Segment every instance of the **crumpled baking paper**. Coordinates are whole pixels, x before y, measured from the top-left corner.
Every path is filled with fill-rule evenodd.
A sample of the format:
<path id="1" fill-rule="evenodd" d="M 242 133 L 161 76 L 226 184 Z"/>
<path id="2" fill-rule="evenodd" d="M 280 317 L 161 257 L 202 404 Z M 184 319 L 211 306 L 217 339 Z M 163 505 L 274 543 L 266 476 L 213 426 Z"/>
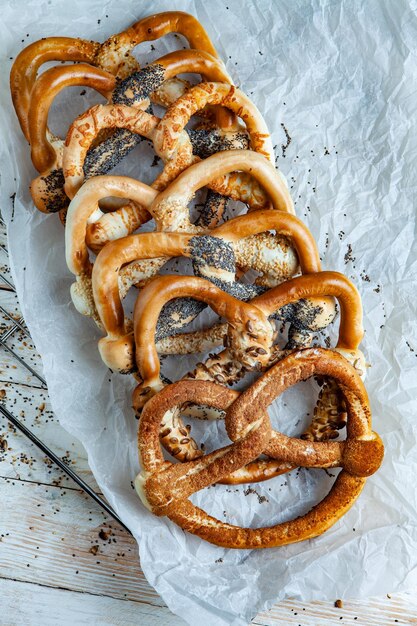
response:
<path id="1" fill-rule="evenodd" d="M 2 5 L 0 39 L 5 59 L 1 79 L 1 209 L 8 223 L 11 261 L 24 316 L 42 358 L 53 408 L 63 426 L 82 441 L 87 451 L 90 465 L 101 490 L 138 540 L 142 569 L 169 607 L 191 624 L 244 626 L 257 612 L 284 598 L 311 599 L 361 598 L 417 586 L 416 418 L 417 342 L 415 211 L 417 160 L 416 67 L 417 18 L 415 2 L 320 1 L 180 1 L 106 2 L 26 1 L 10 0 Z M 55 35 L 77 36 L 102 41 L 145 15 L 174 8 L 191 12 L 203 23 L 237 84 L 253 98 L 269 125 L 275 146 L 276 162 L 289 181 L 299 217 L 303 218 L 317 239 L 325 268 L 345 272 L 357 285 L 363 297 L 365 336 L 362 346 L 370 367 L 367 378 L 375 429 L 382 435 L 387 451 L 382 469 L 370 479 L 356 505 L 332 529 L 317 539 L 282 548 L 257 551 L 230 551 L 213 546 L 148 513 L 130 485 L 139 469 L 135 444 L 137 424 L 130 407 L 133 378 L 110 373 L 102 364 L 96 347 L 100 334 L 91 321 L 78 315 L 71 304 L 69 290 L 72 279 L 64 262 L 64 232 L 57 216 L 44 216 L 34 209 L 27 187 L 35 172 L 11 104 L 7 83 L 11 62 L 25 45 L 41 37 Z M 254 486 L 215 486 L 196 495 L 193 500 L 224 520 L 254 526 L 273 524 L 306 511 L 329 490 L 333 477 L 322 471 L 301 470 Z M 290 434 L 300 433 L 314 402 L 313 385 L 306 383 L 286 393 L 271 411 L 275 425 Z M 50 117 L 52 129 L 64 133 L 74 116 L 98 100 L 96 96 L 75 87 L 58 98 Z M 149 167 L 152 151 L 141 146 L 120 170 L 150 183 L 157 172 Z M 185 43 L 172 36 L 137 49 L 138 59 L 155 58 Z M 195 433 L 212 448 L 226 441 L 222 426 L 197 424 Z M 187 359 L 177 359 L 176 370 L 187 371 Z"/>

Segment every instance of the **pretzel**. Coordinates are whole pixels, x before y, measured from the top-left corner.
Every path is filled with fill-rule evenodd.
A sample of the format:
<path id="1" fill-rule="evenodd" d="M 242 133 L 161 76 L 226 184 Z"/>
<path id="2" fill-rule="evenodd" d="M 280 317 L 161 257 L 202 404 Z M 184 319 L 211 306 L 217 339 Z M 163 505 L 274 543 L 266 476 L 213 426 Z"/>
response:
<path id="1" fill-rule="evenodd" d="M 241 308 L 244 304 L 199 278 L 162 276 L 155 279 L 145 287 L 136 303 L 134 314 L 135 355 L 138 372 L 142 381 L 135 390 L 133 400 L 135 411 L 139 413 L 151 396 L 166 386 L 160 376 L 160 364 L 155 344 L 155 334 L 158 317 L 163 306 L 173 298 L 186 295 L 207 302 L 216 312 L 220 302 L 226 302 L 228 316 L 222 313 L 228 322 L 226 350 L 218 354 L 210 355 L 206 361 L 197 365 L 194 371 L 187 374 L 187 378 L 212 381 L 224 384 L 231 384 L 242 378 L 249 369 L 264 369 L 289 352 L 281 353 L 272 347 L 274 334 L 271 330 L 271 321 L 258 328 L 244 317 Z M 297 277 L 276 287 L 246 303 L 245 314 L 256 316 L 259 311 L 267 318 L 276 317 L 279 310 L 290 302 L 308 298 L 311 310 L 320 309 L 315 315 L 315 327 L 326 326 L 334 314 L 333 296 L 339 300 L 341 315 L 338 341 L 336 348 L 349 362 L 362 361 L 364 357 L 358 347 L 363 334 L 361 301 L 358 292 L 346 277 L 336 272 L 318 272 Z M 105 361 L 107 355 L 105 350 L 113 349 L 121 354 L 132 353 L 125 340 L 118 343 L 103 339 L 99 340 L 99 349 Z M 184 446 L 173 446 L 179 451 L 174 455 L 180 460 L 195 454 L 195 445 L 190 443 Z M 169 438 L 164 444 L 172 455 Z M 184 428 L 183 423 L 179 422 L 178 428 Z M 164 426 L 173 429 L 172 423 Z"/>
<path id="2" fill-rule="evenodd" d="M 45 38 L 31 44 L 19 53 L 12 67 L 10 81 L 12 100 L 24 135 L 29 141 L 28 115 L 32 92 L 40 67 L 48 61 L 68 61 L 89 63 L 107 71 L 122 79 L 140 68 L 137 61 L 131 54 L 132 49 L 144 41 L 153 41 L 167 34 L 175 32 L 182 35 L 188 40 L 190 48 L 200 49 L 218 58 L 217 52 L 205 30 L 195 17 L 186 13 L 173 11 L 153 15 L 140 20 L 126 30 L 111 37 L 102 44 L 96 42 L 64 37 L 53 37 Z"/>
<path id="3" fill-rule="evenodd" d="M 170 198 L 174 196 L 178 211 L 184 202 L 183 213 L 188 211 L 186 203 L 200 185 L 204 185 L 212 176 L 212 171 L 222 174 L 237 167 L 249 171 L 264 187 L 275 209 L 287 209 L 292 207 L 287 188 L 277 176 L 275 169 L 262 157 L 252 152 L 238 151 L 236 152 L 225 152 L 212 157 L 201 163 L 189 168 L 171 186 L 167 194 L 161 193 L 149 209 L 159 227 L 158 218 L 164 207 L 172 210 L 168 203 Z M 94 213 L 99 199 L 96 189 L 102 189 L 102 196 L 109 195 L 103 178 L 98 186 L 92 186 L 91 197 L 89 193 L 89 180 L 78 200 L 70 206 L 71 219 L 66 232 L 67 242 L 68 266 L 75 275 L 88 277 L 91 269 L 85 244 L 84 226 L 72 234 L 73 229 L 79 220 L 85 224 L 89 216 Z M 107 325 L 106 311 L 103 311 L 103 302 L 107 302 L 107 298 L 111 297 L 113 301 L 110 309 L 118 308 L 118 315 L 121 322 L 118 328 L 118 336 L 122 338 L 126 334 L 124 316 L 117 285 L 110 295 L 102 291 L 106 289 L 108 274 L 111 280 L 118 275 L 112 270 L 108 271 L 106 265 L 117 268 L 138 258 L 140 251 L 140 244 L 137 250 L 131 246 L 130 257 L 125 244 L 131 245 L 129 240 L 109 248 L 107 253 L 105 247 L 97 260 L 99 264 L 96 276 L 101 275 L 95 282 L 98 292 L 93 296 L 105 328 L 110 329 L 112 322 Z M 298 265 L 296 255 L 292 252 L 281 257 L 288 277 L 295 272 Z M 253 221 L 247 220 L 246 224 L 250 225 L 251 231 L 237 231 L 243 233 L 236 240 L 253 232 L 260 232 L 256 217 Z M 167 261 L 165 242 L 167 238 L 158 238 L 159 248 L 163 255 L 159 267 Z M 267 253 L 273 258 L 269 259 L 273 265 L 278 261 L 281 248 L 279 238 L 276 242 L 276 252 L 273 256 L 268 248 Z M 234 223 L 229 222 L 230 226 L 224 225 L 218 232 L 227 236 L 233 242 L 233 233 L 229 235 Z M 237 256 L 237 264 L 249 262 L 242 249 Z M 130 267 L 130 284 L 138 281 L 137 273 Z M 279 224 L 279 217 L 275 222 L 275 216 L 271 220 L 266 216 L 262 223 L 267 227 L 268 223 Z M 313 258 L 318 264 L 318 256 L 314 244 L 309 243 L 309 251 L 313 249 Z M 122 258 L 119 264 L 118 256 L 114 256 L 115 265 L 111 265 L 113 255 L 116 251 L 120 251 Z M 201 228 L 196 228 L 191 225 L 185 230 L 202 232 Z M 68 258 L 72 255 L 76 259 L 82 259 L 82 263 Z M 152 250 L 152 258 L 155 258 L 155 246 Z M 88 208 L 83 208 L 84 201 L 88 204 Z M 255 238 L 251 238 L 250 243 L 254 245 Z M 172 252 L 177 254 L 177 249 L 173 247 Z M 121 366 L 122 371 L 130 368 Z M 80 217 L 74 217 L 78 211 Z M 151 269 L 154 274 L 155 264 Z M 315 272 L 320 266 L 315 265 Z M 180 216 L 181 222 L 186 220 Z M 139 270 L 143 271 L 143 263 Z M 283 249 L 288 251 L 286 244 Z M 266 264 L 261 266 L 265 270 Z"/>
<path id="4" fill-rule="evenodd" d="M 372 431 L 369 404 L 365 388 L 355 371 L 345 359 L 334 351 L 315 348 L 300 351 L 290 355 L 278 363 L 233 402 L 235 394 L 215 384 L 196 381 L 184 381 L 171 385 L 150 400 L 143 412 L 138 429 L 138 449 L 142 470 L 135 480 L 136 490 L 144 505 L 158 516 L 166 515 L 180 527 L 210 542 L 224 547 L 246 549 L 283 546 L 315 537 L 326 531 L 349 510 L 361 492 L 367 478 L 379 469 L 383 456 L 383 445 L 378 435 Z M 327 496 L 309 512 L 293 520 L 263 528 L 242 528 L 216 519 L 191 503 L 188 498 L 195 492 L 216 482 L 256 458 L 269 430 L 269 420 L 265 414 L 268 405 L 290 386 L 314 375 L 330 376 L 337 381 L 344 396 L 348 411 L 347 438 L 344 442 L 318 443 L 291 438 L 274 431 L 266 448 L 273 447 L 280 461 L 303 467 L 342 467 L 341 471 Z M 226 430 L 233 443 L 201 458 L 192 460 L 180 465 L 164 460 L 159 441 L 159 428 L 167 413 L 172 413 L 185 402 L 196 402 L 210 405 L 222 410 L 226 409 Z"/>
<path id="5" fill-rule="evenodd" d="M 93 221 L 91 228 L 95 227 L 101 239 L 103 230 L 113 238 L 130 232 L 136 222 L 133 205 L 132 209 L 126 207 L 104 216 L 98 212 L 98 204 L 99 200 L 110 195 L 112 189 L 120 186 L 120 196 L 123 191 L 128 199 L 128 189 L 135 189 L 135 183 L 133 179 L 117 177 L 101 177 L 97 185 L 88 180 L 76 200 L 71 203 L 69 210 L 70 217 L 66 229 L 67 254 L 75 259 L 67 261 L 69 268 L 75 275 L 80 277 L 72 292 L 74 303 L 77 309 L 83 314 L 89 315 L 98 321 L 92 301 L 90 280 L 91 268 L 85 243 L 85 234 L 88 221 Z M 142 208 L 139 218 L 143 215 L 143 210 L 148 209 L 159 227 L 158 217 L 166 207 L 172 213 L 170 202 L 171 195 L 175 196 L 175 203 L 179 205 L 183 202 L 181 222 L 185 223 L 185 213 L 188 214 L 187 202 L 198 188 L 208 183 L 214 173 L 222 174 L 237 168 L 250 171 L 252 175 L 264 188 L 275 209 L 292 210 L 292 203 L 287 188 L 272 166 L 261 156 L 251 151 L 229 151 L 210 157 L 203 162 L 188 168 L 170 187 L 166 194 L 160 194 L 161 201 Z M 170 257 L 163 256 L 160 260 L 153 256 L 153 261 L 129 269 L 133 282 L 138 282 L 139 278 L 148 278 L 156 273 Z M 287 276 L 296 271 L 298 258 L 288 249 L 288 253 L 282 257 L 283 273 Z M 258 266 L 263 271 L 271 269 L 279 259 L 280 244 L 278 240 L 277 247 L 278 254 L 271 255 L 272 244 L 268 248 L 269 265 L 263 262 Z M 239 250 L 237 263 L 248 263 L 248 258 L 243 250 Z M 203 228 L 188 224 L 187 231 L 205 232 Z M 248 240 L 248 249 L 251 259 L 256 240 Z M 138 184 L 137 190 L 142 193 L 144 185 Z M 132 282 L 126 286 L 127 290 Z M 258 267 L 254 262 L 253 267 Z"/>
<path id="6" fill-rule="evenodd" d="M 259 291 L 253 286 L 235 282 L 234 269 L 234 248 L 236 243 L 257 233 L 272 229 L 289 237 L 296 253 L 295 272 L 299 262 L 302 273 L 320 272 L 320 260 L 314 239 L 301 220 L 283 211 L 258 211 L 235 218 L 211 231 L 210 236 L 173 233 L 143 233 L 126 237 L 108 244 L 99 254 L 93 267 L 93 292 L 98 314 L 108 335 L 99 344 L 103 359 L 110 368 L 125 371 L 132 370 L 133 338 L 126 330 L 129 325 L 125 320 L 121 298 L 119 270 L 125 266 L 123 292 L 127 289 L 126 274 L 130 284 L 137 282 L 136 268 L 129 265 L 132 260 L 152 258 L 161 255 L 164 261 L 171 256 L 187 256 L 193 258 L 195 273 L 209 279 L 216 285 L 241 300 L 252 299 Z M 191 301 L 177 298 L 170 309 L 164 308 L 165 315 L 159 318 L 157 335 L 158 339 L 189 322 L 202 309 L 198 306 L 194 309 Z M 81 268 L 82 260 L 87 258 L 85 246 L 72 246 L 67 243 L 67 264 L 74 273 L 86 274 L 89 268 L 85 263 Z M 288 250 L 288 245 L 284 243 L 284 250 Z M 120 345 L 127 347 L 121 351 Z M 80 231 L 80 243 L 83 236 Z M 280 242 L 278 237 L 277 248 Z"/>
<path id="7" fill-rule="evenodd" d="M 123 128 L 153 140 L 155 150 L 165 163 L 164 170 L 152 184 L 157 190 L 165 189 L 186 167 L 199 160 L 192 152 L 192 146 L 188 135 L 184 130 L 176 137 L 175 144 L 167 144 L 158 129 L 161 120 L 142 111 L 122 105 L 98 105 L 78 118 L 71 127 L 67 137 L 63 166 L 65 181 L 65 191 L 71 199 L 84 180 L 83 167 L 88 150 L 99 131 L 105 128 Z M 228 99 L 223 89 L 224 85 L 219 83 L 206 83 L 214 95 L 223 94 L 222 102 L 229 108 L 244 117 L 253 150 L 265 152 L 271 143 L 265 124 L 256 108 L 241 91 L 230 86 L 226 86 Z M 263 208 L 267 201 L 262 190 L 249 176 L 235 173 L 226 179 L 211 180 L 208 186 L 221 194 L 249 203 L 252 208 Z M 192 101 L 195 94 L 197 103 L 201 101 L 199 89 L 206 84 L 204 83 L 190 89 L 186 96 L 190 95 Z M 182 98 L 174 106 L 181 106 Z M 171 119 L 170 108 L 166 113 Z M 163 143 L 163 148 L 158 144 L 159 140 Z M 233 96 L 229 93 L 233 88 Z"/>
<path id="8" fill-rule="evenodd" d="M 170 53 L 129 76 L 118 85 L 113 94 L 112 103 L 130 106 L 138 106 L 155 92 L 169 79 L 179 74 L 190 73 L 198 73 L 205 77 L 205 80 L 216 80 L 232 84 L 232 79 L 226 71 L 221 61 L 208 53 L 197 50 L 183 50 Z M 105 174 L 131 150 L 142 138 L 138 135 L 133 134 L 126 130 L 118 130 L 115 134 L 106 139 L 103 144 L 91 149 L 86 160 L 87 169 L 91 171 L 90 175 Z M 170 106 L 188 90 L 189 84 L 185 83 L 180 93 L 177 87 L 174 100 L 164 95 L 164 104 Z M 112 158 L 103 164 L 99 161 L 100 165 L 97 170 L 97 157 L 103 154 L 111 154 Z M 221 109 L 221 120 L 216 122 L 221 127 L 223 118 L 231 113 L 226 109 Z M 231 124 L 227 120 L 226 127 L 230 130 Z M 238 131 L 240 126 L 234 125 L 234 130 Z"/>
<path id="9" fill-rule="evenodd" d="M 107 99 L 111 99 L 114 103 L 125 102 L 134 85 L 137 90 L 137 97 L 132 98 L 132 104 L 137 107 L 146 109 L 149 103 L 148 97 L 158 82 L 157 78 L 168 78 L 178 73 L 206 71 L 207 76 L 220 80 L 231 80 L 220 62 L 207 53 L 194 50 L 182 50 L 167 55 L 128 78 L 115 88 L 116 82 L 112 74 L 85 64 L 64 67 L 52 68 L 37 79 L 32 91 L 32 102 L 29 112 L 29 139 L 32 150 L 32 160 L 37 170 L 41 172 L 41 176 L 33 181 L 31 187 L 32 195 L 36 205 L 43 212 L 53 212 L 64 207 L 67 201 L 62 189 L 63 174 L 61 173 L 63 142 L 56 141 L 47 128 L 48 113 L 53 100 L 62 89 L 71 85 L 82 85 L 96 88 L 101 86 L 99 80 L 106 80 L 106 92 L 101 91 Z M 89 177 L 102 173 L 95 160 L 112 149 L 112 161 L 115 165 L 115 157 L 120 149 L 119 159 L 123 157 L 123 152 L 117 142 L 125 147 L 129 145 L 131 150 L 137 143 L 137 138 L 142 139 L 140 135 L 129 136 L 125 130 L 123 136 L 111 137 L 93 149 L 87 157 L 84 169 Z"/>

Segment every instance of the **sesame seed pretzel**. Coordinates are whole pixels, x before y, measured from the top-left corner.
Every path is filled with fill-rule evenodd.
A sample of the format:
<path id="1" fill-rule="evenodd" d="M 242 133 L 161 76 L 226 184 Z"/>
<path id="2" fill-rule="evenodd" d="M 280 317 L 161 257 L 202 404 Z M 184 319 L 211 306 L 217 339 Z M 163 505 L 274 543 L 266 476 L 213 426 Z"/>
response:
<path id="1" fill-rule="evenodd" d="M 156 278 L 146 286 L 136 301 L 134 317 L 135 355 L 138 371 L 142 381 L 134 391 L 133 404 L 138 414 L 153 395 L 166 385 L 160 376 L 160 364 L 155 343 L 156 328 L 159 314 L 163 306 L 173 298 L 186 295 L 207 302 L 217 313 L 218 300 L 224 296 L 227 300 L 229 317 L 223 313 L 227 320 L 227 333 L 226 350 L 210 356 L 184 377 L 227 384 L 232 384 L 244 376 L 248 371 L 264 369 L 286 354 L 273 346 L 274 334 L 269 318 L 276 316 L 278 311 L 287 304 L 301 299 L 310 303 L 310 307 L 320 309 L 317 315 L 317 324 L 327 325 L 334 315 L 333 296 L 339 300 L 341 316 L 338 342 L 335 349 L 349 361 L 363 360 L 363 356 L 358 347 L 363 335 L 361 302 L 357 290 L 344 275 L 334 272 L 318 272 L 297 277 L 284 283 L 253 299 L 244 311 L 262 312 L 269 321 L 263 325 L 258 322 L 257 326 L 242 315 L 240 306 L 244 304 L 200 278 L 163 276 Z M 195 443 L 191 444 L 191 440 L 185 445 L 172 444 L 171 437 L 178 438 L 173 425 L 165 423 L 164 429 L 170 429 L 162 443 L 172 455 L 176 450 L 175 458 L 182 460 L 200 454 Z M 104 349 L 108 348 L 108 340 L 100 339 L 99 348 L 103 357 Z M 176 430 L 185 427 L 178 418 Z M 120 352 L 127 345 L 120 342 L 117 346 Z M 275 468 L 277 472 L 287 468 Z M 238 309 L 233 309 L 233 300 Z M 260 480 L 257 473 L 254 480 Z M 206 413 L 206 419 L 212 417 Z M 240 321 L 236 323 L 235 315 Z"/>
<path id="2" fill-rule="evenodd" d="M 128 220 L 132 218 L 133 211 L 127 211 L 127 206 L 137 207 L 138 212 L 146 212 L 157 195 L 157 191 L 141 182 L 130 178 L 121 176 L 103 177 L 98 176 L 91 179 L 84 184 L 71 202 L 67 215 L 65 231 L 65 243 L 67 264 L 70 271 L 76 275 L 77 281 L 71 285 L 71 295 L 74 305 L 80 313 L 93 318 L 100 328 L 101 322 L 93 299 L 91 279 L 92 264 L 89 257 L 89 253 L 86 243 L 86 236 L 88 225 L 92 223 L 105 228 L 109 231 L 124 229 L 129 233 L 130 225 Z M 130 204 L 116 211 L 104 215 L 99 208 L 99 199 L 108 196 L 130 199 Z M 157 265 L 159 259 L 156 259 L 153 267 L 151 260 L 147 272 L 157 271 L 161 265 Z"/>
<path id="3" fill-rule="evenodd" d="M 326 531 L 349 510 L 361 492 L 367 478 L 379 469 L 383 456 L 383 444 L 379 437 L 371 428 L 371 415 L 366 391 L 358 375 L 346 360 L 334 351 L 321 349 L 308 349 L 291 354 L 274 366 L 236 399 L 234 393 L 212 383 L 196 381 L 183 381 L 170 386 L 151 399 L 143 411 L 138 430 L 138 446 L 141 471 L 135 481 L 136 490 L 144 505 L 159 517 L 165 515 L 182 528 L 210 542 L 224 547 L 245 549 L 281 546 L 315 537 Z M 269 404 L 289 387 L 314 375 L 330 376 L 338 382 L 346 403 L 348 414 L 346 441 L 321 443 L 310 442 L 288 437 L 274 430 L 264 450 L 273 447 L 279 461 L 302 467 L 342 467 L 341 471 L 327 496 L 309 512 L 293 520 L 262 528 L 243 528 L 218 520 L 191 503 L 188 498 L 194 493 L 226 477 L 230 471 L 237 471 L 255 459 L 264 443 L 271 434 L 269 419 L 265 413 Z M 168 412 L 174 413 L 182 404 L 198 402 L 226 411 L 225 425 L 232 444 L 202 457 L 178 465 L 164 460 L 159 441 L 159 429 Z"/>
<path id="4" fill-rule="evenodd" d="M 36 206 L 43 212 L 54 212 L 66 206 L 68 202 L 63 189 L 62 157 L 64 143 L 53 135 L 48 129 L 47 124 L 49 109 L 56 95 L 67 86 L 80 85 L 91 87 L 96 89 L 104 84 L 107 91 L 99 90 L 112 103 L 125 103 L 134 86 L 138 92 L 131 98 L 133 106 L 143 109 L 148 107 L 152 87 L 158 83 L 155 77 L 153 84 L 148 75 L 157 74 L 160 79 L 159 84 L 178 73 L 200 73 L 205 71 L 205 76 L 219 80 L 231 80 L 220 61 L 205 52 L 188 49 L 171 53 L 128 78 L 116 87 L 116 79 L 112 74 L 86 64 L 62 67 L 55 67 L 47 71 L 38 78 L 33 88 L 28 122 L 32 161 L 41 175 L 31 183 L 31 192 Z M 137 138 L 142 139 L 141 135 L 122 130 L 91 149 L 84 165 L 85 174 L 89 177 L 107 172 L 103 166 L 104 155 L 110 154 L 112 166 L 124 157 L 123 146 L 133 148 L 137 143 Z"/>

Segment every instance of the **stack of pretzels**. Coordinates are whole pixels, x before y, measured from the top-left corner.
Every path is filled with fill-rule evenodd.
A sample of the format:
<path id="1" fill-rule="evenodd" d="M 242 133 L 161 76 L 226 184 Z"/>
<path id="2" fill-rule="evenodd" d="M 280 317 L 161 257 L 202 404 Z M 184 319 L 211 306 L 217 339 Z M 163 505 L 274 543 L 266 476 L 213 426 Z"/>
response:
<path id="1" fill-rule="evenodd" d="M 364 384 L 365 360 L 359 347 L 363 334 L 361 300 L 355 287 L 343 274 L 322 270 L 316 242 L 305 224 L 296 216 L 286 182 L 274 166 L 274 154 L 267 126 L 256 106 L 232 81 L 203 27 L 192 15 L 171 11 L 146 18 L 102 43 L 59 37 L 45 38 L 27 47 L 18 56 L 10 73 L 13 102 L 38 175 L 31 183 L 32 198 L 39 211 L 58 214 L 65 227 L 66 261 L 75 278 L 70 293 L 78 312 L 91 317 L 103 333 L 98 346 L 103 361 L 111 370 L 133 375 L 137 382 L 132 403 L 139 420 L 138 443 L 141 471 L 134 483 L 142 502 L 157 516 L 166 516 L 187 531 L 218 545 L 234 548 L 256 548 L 278 546 L 312 538 L 327 530 L 348 510 L 359 495 L 368 476 L 377 470 L 383 458 L 383 444 L 371 427 L 371 414 Z M 292 521 L 256 529 L 239 527 L 213 518 L 189 501 L 194 492 L 215 483 L 247 483 L 266 480 L 297 468 L 342 468 L 329 494 L 308 513 Z M 315 376 L 321 387 L 310 428 L 295 439 L 272 429 L 267 409 L 289 386 Z M 50 105 L 63 88 L 76 85 L 95 89 L 107 101 L 80 113 L 69 128 L 65 141 L 51 133 L 47 124 Z M 150 141 L 164 167 L 150 186 L 130 177 L 107 174 L 143 139 Z M 224 420 L 230 444 L 206 455 L 192 437 L 184 418 Z M 139 43 L 152 41 L 170 33 L 181 34 L 191 47 L 173 52 L 141 68 L 131 52 Z M 198 353 L 206 356 L 181 380 L 173 383 L 161 374 L 160 355 Z M 313 347 L 313 339 L 335 319 L 337 300 L 340 311 L 339 337 L 335 348 Z M 194 275 L 170 275 L 159 272 L 171 258 L 188 259 Z M 219 318 L 213 325 L 193 330 L 186 328 L 209 306 Z M 191 221 L 189 204 L 201 188 L 207 188 L 205 201 L 195 221 Z M 225 220 L 230 199 L 247 204 L 247 213 Z M 124 312 L 123 299 L 134 286 L 137 294 L 132 320 Z M 38 75 L 39 68 L 47 61 L 67 61 L 67 65 L 58 65 Z M 178 75 L 199 74 L 202 82 L 192 85 Z M 155 227 L 150 233 L 139 229 L 151 219 Z M 241 279 L 250 269 L 256 280 Z M 165 110 L 161 116 L 154 115 L 154 107 Z M 242 391 L 230 389 L 239 380 Z M 244 383 L 249 372 L 252 383 Z"/>

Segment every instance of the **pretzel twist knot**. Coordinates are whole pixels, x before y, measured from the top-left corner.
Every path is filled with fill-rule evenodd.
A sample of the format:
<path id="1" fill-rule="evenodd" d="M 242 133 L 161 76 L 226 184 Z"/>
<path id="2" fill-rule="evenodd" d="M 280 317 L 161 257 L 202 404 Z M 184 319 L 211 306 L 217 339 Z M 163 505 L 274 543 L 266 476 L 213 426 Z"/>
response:
<path id="1" fill-rule="evenodd" d="M 245 549 L 281 546 L 315 537 L 324 532 L 346 513 L 360 494 L 367 478 L 379 468 L 383 457 L 383 445 L 379 437 L 371 428 L 371 417 L 367 395 L 362 382 L 353 367 L 338 352 L 316 348 L 302 350 L 288 356 L 274 366 L 238 398 L 236 393 L 213 383 L 198 381 L 182 381 L 169 386 L 151 399 L 145 407 L 139 424 L 138 447 L 142 470 L 135 481 L 136 490 L 143 503 L 156 515 L 165 515 L 184 529 L 210 542 L 224 547 Z M 188 498 L 194 493 L 225 478 L 230 471 L 237 471 L 255 459 L 262 452 L 266 452 L 282 463 L 308 468 L 338 467 L 342 469 L 328 495 L 309 512 L 293 520 L 262 528 L 244 528 L 218 520 L 192 504 Z M 327 375 L 337 381 L 346 404 L 348 416 L 346 442 L 309 442 L 288 437 L 272 430 L 266 410 L 271 402 L 292 385 L 315 375 Z M 226 429 L 232 444 L 202 457 L 179 465 L 164 460 L 159 443 L 159 426 L 167 412 L 173 412 L 189 402 L 201 403 L 226 411 Z"/>

